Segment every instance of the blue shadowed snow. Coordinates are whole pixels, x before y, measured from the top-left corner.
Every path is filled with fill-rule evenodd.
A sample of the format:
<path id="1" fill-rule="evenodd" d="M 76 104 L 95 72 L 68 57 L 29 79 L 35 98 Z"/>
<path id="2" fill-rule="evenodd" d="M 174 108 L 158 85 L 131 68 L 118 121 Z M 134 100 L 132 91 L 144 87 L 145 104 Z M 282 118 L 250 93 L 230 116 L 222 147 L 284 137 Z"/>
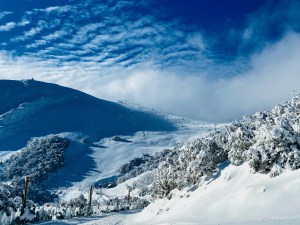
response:
<path id="1" fill-rule="evenodd" d="M 88 176 L 90 172 L 95 171 L 96 164 L 94 160 L 90 155 L 92 152 L 91 148 L 87 145 L 79 142 L 74 141 L 70 141 L 70 145 L 65 152 L 64 155 L 65 160 L 63 169 L 59 170 L 55 173 L 50 174 L 47 180 L 43 184 L 49 188 L 66 187 L 71 186 L 73 182 L 78 182 L 82 180 L 87 176 Z M 100 172 L 102 171 L 97 171 Z"/>
<path id="2" fill-rule="evenodd" d="M 138 131 L 172 131 L 176 128 L 169 122 L 155 115 L 126 108 L 118 104 L 99 99 L 84 93 L 68 88 L 53 84 L 45 83 L 33 80 L 20 81 L 4 80 L 0 80 L 0 151 L 15 150 L 22 148 L 31 137 L 44 136 L 50 134 L 55 134 L 65 132 L 74 132 L 81 133 L 89 137 L 89 142 L 97 141 L 105 137 L 109 137 L 117 135 L 130 135 Z"/>

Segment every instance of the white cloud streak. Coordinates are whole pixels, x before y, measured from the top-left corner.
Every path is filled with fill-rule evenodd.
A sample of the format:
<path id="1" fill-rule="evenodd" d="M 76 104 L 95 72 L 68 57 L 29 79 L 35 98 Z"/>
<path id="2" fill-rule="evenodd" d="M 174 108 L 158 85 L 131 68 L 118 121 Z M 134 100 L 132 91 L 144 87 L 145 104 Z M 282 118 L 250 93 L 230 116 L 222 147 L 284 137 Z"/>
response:
<path id="1" fill-rule="evenodd" d="M 0 13 L 0 20 L 6 16 L 12 14 L 12 12 L 8 11 L 3 11 L 1 12 Z"/>
<path id="2" fill-rule="evenodd" d="M 50 29 L 56 27 L 60 22 L 60 20 L 58 19 L 54 19 L 53 21 L 52 19 L 50 23 L 43 20 L 39 20 L 36 25 L 36 26 L 31 28 L 23 33 L 23 35 L 17 36 L 11 39 L 11 42 L 16 42 L 25 41 L 30 39 L 34 37 L 38 34 L 42 32 L 42 31 L 46 29 Z M 25 20 L 22 22 L 26 25 L 30 23 L 30 21 L 26 20 Z M 26 22 L 27 21 L 29 22 Z"/>
<path id="3" fill-rule="evenodd" d="M 1 25 L 0 27 L 0 31 L 9 31 L 16 27 L 17 24 L 14 22 L 9 22 L 4 25 Z"/>
<path id="4" fill-rule="evenodd" d="M 30 22 L 27 20 L 23 19 L 23 20 L 19 22 L 15 22 L 11 21 L 12 22 L 7 22 L 6 24 L 2 25 L 0 25 L 0 31 L 10 31 L 16 27 L 22 27 L 28 25 Z M 1 18 L 1 13 L 0 15 L 0 20 Z"/>

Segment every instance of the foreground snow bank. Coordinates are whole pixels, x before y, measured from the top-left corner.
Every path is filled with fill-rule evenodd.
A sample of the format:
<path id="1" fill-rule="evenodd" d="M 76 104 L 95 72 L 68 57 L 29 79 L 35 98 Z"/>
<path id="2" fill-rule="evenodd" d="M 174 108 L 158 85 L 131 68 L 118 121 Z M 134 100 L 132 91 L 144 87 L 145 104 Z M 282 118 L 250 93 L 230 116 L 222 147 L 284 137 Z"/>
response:
<path id="1" fill-rule="evenodd" d="M 300 199 L 300 171 L 286 171 L 280 177 L 270 178 L 263 174 L 255 174 L 249 173 L 250 169 L 248 165 L 244 164 L 238 167 L 231 165 L 225 168 L 216 180 L 203 182 L 199 188 L 193 191 L 193 189 L 178 192 L 173 192 L 173 197 L 171 200 L 163 199 L 158 200 L 150 205 L 140 213 L 128 219 L 127 224 L 162 224 L 179 223 L 186 224 L 190 223 L 195 224 L 200 224 L 219 223 L 239 221 L 245 221 L 250 220 L 246 224 L 250 224 L 254 220 L 263 222 L 265 218 L 278 218 L 282 217 L 295 218 L 299 221 L 299 211 Z M 244 223 L 235 223 L 239 225 Z"/>

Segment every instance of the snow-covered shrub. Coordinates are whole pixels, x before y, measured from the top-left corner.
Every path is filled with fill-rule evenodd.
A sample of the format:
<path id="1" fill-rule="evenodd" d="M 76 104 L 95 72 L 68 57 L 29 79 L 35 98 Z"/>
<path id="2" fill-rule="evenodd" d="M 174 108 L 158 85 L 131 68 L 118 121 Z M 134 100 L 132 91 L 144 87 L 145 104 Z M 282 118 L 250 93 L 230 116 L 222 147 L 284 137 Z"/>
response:
<path id="1" fill-rule="evenodd" d="M 290 169 L 294 170 L 300 168 L 300 95 L 294 97 L 291 101 L 278 104 L 271 112 L 260 112 L 244 117 L 240 122 L 234 122 L 220 130 L 214 132 L 203 138 L 200 138 L 183 146 L 183 147 L 173 149 L 177 153 L 161 159 L 156 171 L 156 177 L 153 183 L 153 190 L 152 194 L 154 198 L 167 196 L 174 188 L 182 189 L 184 187 L 198 183 L 203 177 L 212 175 L 217 169 L 217 165 L 228 160 L 235 165 L 239 165 L 245 162 L 249 164 L 253 172 L 269 173 L 271 177 L 279 175 L 285 169 Z"/>
<path id="2" fill-rule="evenodd" d="M 140 198 L 136 197 L 132 197 L 128 198 L 129 197 L 123 198 L 119 198 L 115 197 L 117 198 L 109 199 L 106 203 L 106 209 L 102 211 L 105 212 L 115 212 L 129 210 L 133 210 L 142 209 L 149 205 L 149 203 L 147 200 Z"/>
<path id="3" fill-rule="evenodd" d="M 11 192 L 11 190 L 10 186 L 0 184 L 0 224 L 3 225 L 8 225 L 12 223 L 16 217 L 21 206 L 21 202 L 22 202 L 21 198 L 19 197 L 14 196 Z"/>
<path id="4" fill-rule="evenodd" d="M 117 181 L 118 184 L 123 182 L 129 179 L 137 176 L 147 171 L 149 171 L 153 170 L 157 168 L 160 161 L 164 161 L 168 156 L 169 158 L 172 154 L 176 154 L 176 151 L 168 150 L 170 149 L 166 149 L 161 152 L 157 152 L 155 155 L 143 154 L 142 156 L 134 158 L 127 163 L 124 164 L 119 167 L 118 171 L 120 174 Z"/>
<path id="5" fill-rule="evenodd" d="M 41 203 L 51 201 L 53 200 L 53 196 L 48 192 L 45 189 L 42 185 L 42 182 L 47 179 L 49 173 L 54 172 L 59 168 L 63 167 L 64 163 L 64 152 L 68 144 L 68 140 L 54 135 L 50 135 L 44 137 L 34 138 L 28 142 L 27 146 L 18 153 L 14 155 L 9 159 L 3 163 L 0 177 L 0 181 L 10 181 L 15 196 L 21 196 L 24 181 L 24 177 L 29 176 L 30 178 L 30 198 L 36 202 Z"/>
<path id="6" fill-rule="evenodd" d="M 5 174 L 8 179 L 12 179 L 21 177 L 30 176 L 32 181 L 39 181 L 44 180 L 47 176 L 49 172 L 52 172 L 59 168 L 63 166 L 64 160 L 63 153 L 67 146 L 68 142 L 66 139 L 53 135 L 37 138 L 33 138 L 27 145 L 19 154 L 13 155 L 10 159 L 5 162 Z"/>
<path id="7" fill-rule="evenodd" d="M 17 204 L 14 202 L 18 202 L 16 198 L 15 200 L 16 197 L 12 196 L 8 188 L 2 185 L 0 185 L 0 213 L 1 211 L 5 212 L 6 216 L 10 216 L 12 211 L 16 211 L 17 209 Z"/>
<path id="8" fill-rule="evenodd" d="M 77 207 L 82 208 L 86 206 L 87 205 L 87 201 L 82 194 L 77 197 L 70 200 L 67 204 L 68 206 L 73 207 Z"/>
<path id="9" fill-rule="evenodd" d="M 142 165 L 146 163 L 145 162 L 153 159 L 155 157 L 153 157 L 148 154 L 144 154 L 140 157 L 136 157 L 130 160 L 128 163 L 121 165 L 119 169 L 118 170 L 121 174 L 125 174 L 131 172 L 133 169 Z"/>
<path id="10" fill-rule="evenodd" d="M 155 175 L 153 171 L 148 171 L 144 173 L 133 183 L 133 188 L 134 186 L 135 191 L 137 191 L 138 195 L 141 196 L 145 196 L 151 193 L 151 191 L 153 187 L 153 185 L 152 185 L 154 181 Z"/>
<path id="11" fill-rule="evenodd" d="M 300 95 L 294 97 L 291 101 L 279 104 L 270 112 L 259 112 L 247 117 L 239 123 L 245 135 L 238 138 L 236 133 L 228 132 L 228 137 L 237 139 L 241 147 L 237 148 L 229 147 L 227 150 L 230 161 L 234 164 L 248 162 L 253 171 L 256 172 L 270 173 L 271 176 L 275 176 L 280 174 L 284 168 L 295 170 L 300 168 L 300 132 L 299 128 L 300 122 Z"/>
<path id="12" fill-rule="evenodd" d="M 217 168 L 216 164 L 220 157 L 221 159 L 221 149 L 210 137 L 205 139 L 198 139 L 186 145 L 174 150 L 178 154 L 174 154 L 166 160 L 160 163 L 156 171 L 156 176 L 154 180 L 152 195 L 155 198 L 161 198 L 167 196 L 174 188 L 181 189 L 190 185 L 194 185 L 198 183 L 203 177 L 211 175 L 215 173 Z"/>

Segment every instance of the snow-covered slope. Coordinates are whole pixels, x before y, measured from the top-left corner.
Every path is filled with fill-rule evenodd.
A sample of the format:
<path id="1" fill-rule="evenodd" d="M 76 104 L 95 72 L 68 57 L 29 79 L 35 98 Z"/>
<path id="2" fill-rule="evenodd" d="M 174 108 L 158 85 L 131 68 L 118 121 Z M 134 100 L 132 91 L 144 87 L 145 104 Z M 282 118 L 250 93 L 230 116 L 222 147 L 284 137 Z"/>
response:
<path id="1" fill-rule="evenodd" d="M 156 115 L 143 112 L 127 108 L 118 104 L 102 100 L 96 98 L 78 91 L 53 84 L 45 83 L 32 80 L 19 81 L 5 80 L 0 80 L 0 151 L 11 150 L 17 150 L 24 146 L 31 137 L 42 136 L 66 132 L 77 132 L 89 137 L 90 141 L 97 141 L 105 137 L 109 137 L 115 135 L 128 135 L 133 134 L 138 131 L 170 131 L 176 129 L 172 124 Z"/>
<path id="2" fill-rule="evenodd" d="M 300 171 L 287 171 L 278 177 L 271 178 L 263 174 L 252 174 L 248 165 L 244 164 L 238 167 L 231 165 L 222 170 L 218 178 L 211 180 L 204 181 L 198 189 L 191 188 L 183 191 L 174 191 L 172 200 L 164 199 L 158 200 L 150 205 L 141 213 L 127 220 L 127 224 L 221 224 L 219 223 L 248 224 L 244 221 L 258 221 L 252 224 L 258 224 L 260 220 L 269 221 L 268 224 L 273 224 L 269 220 L 279 218 L 295 218 L 299 217 L 300 196 Z"/>

